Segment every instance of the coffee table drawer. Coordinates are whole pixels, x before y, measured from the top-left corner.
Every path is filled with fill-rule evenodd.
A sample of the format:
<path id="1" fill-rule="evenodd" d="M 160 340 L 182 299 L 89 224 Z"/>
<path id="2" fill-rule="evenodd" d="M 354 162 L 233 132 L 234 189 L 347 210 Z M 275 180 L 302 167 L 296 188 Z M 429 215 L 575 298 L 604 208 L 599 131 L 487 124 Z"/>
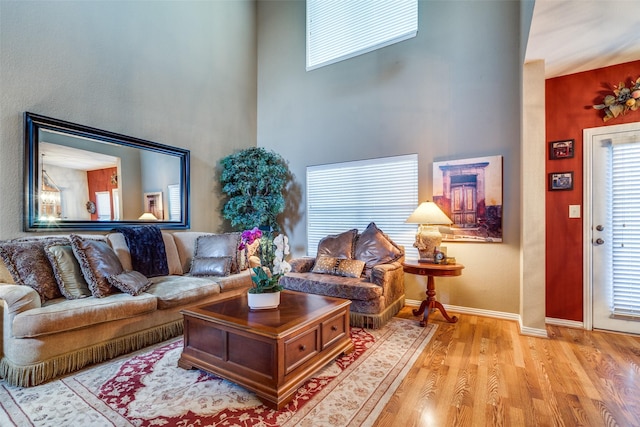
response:
<path id="1" fill-rule="evenodd" d="M 322 323 L 322 348 L 323 350 L 337 341 L 338 341 L 348 333 L 349 321 L 347 312 L 342 312 L 332 318 L 327 320 Z"/>
<path id="2" fill-rule="evenodd" d="M 307 331 L 301 335 L 295 337 L 285 342 L 285 375 L 316 355 L 319 351 L 319 328 L 316 327 Z"/>

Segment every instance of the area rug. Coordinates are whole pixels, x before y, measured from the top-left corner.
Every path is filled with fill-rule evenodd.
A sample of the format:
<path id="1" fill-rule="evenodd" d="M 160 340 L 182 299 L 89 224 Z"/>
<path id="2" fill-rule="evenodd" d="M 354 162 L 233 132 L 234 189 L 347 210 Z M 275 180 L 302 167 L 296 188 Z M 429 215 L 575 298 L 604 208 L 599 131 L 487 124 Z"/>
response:
<path id="1" fill-rule="evenodd" d="M 422 329 L 415 320 L 393 318 L 386 326 L 378 330 L 352 328 L 351 336 L 356 348 L 351 354 L 341 356 L 318 373 L 300 388 L 292 401 L 279 411 L 265 407 L 254 394 L 230 382 L 198 370 L 184 370 L 176 365 L 183 347 L 181 338 L 162 343 L 36 387 L 19 389 L 0 381 L 0 426 L 210 426 L 368 426 L 374 422 L 436 330 L 435 324 Z"/>

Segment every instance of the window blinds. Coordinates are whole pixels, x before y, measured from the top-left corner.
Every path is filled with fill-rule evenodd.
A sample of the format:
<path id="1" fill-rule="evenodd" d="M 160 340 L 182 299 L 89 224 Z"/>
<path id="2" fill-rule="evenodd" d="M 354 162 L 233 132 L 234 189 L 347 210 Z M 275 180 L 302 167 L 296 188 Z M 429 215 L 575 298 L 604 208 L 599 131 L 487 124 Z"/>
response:
<path id="1" fill-rule="evenodd" d="M 311 70 L 378 49 L 416 36 L 418 24 L 418 0 L 307 0 L 307 71 Z"/>
<path id="2" fill-rule="evenodd" d="M 169 210 L 169 221 L 181 221 L 182 218 L 181 213 L 181 199 L 180 188 L 179 184 L 172 184 L 168 186 Z"/>
<path id="3" fill-rule="evenodd" d="M 637 137 L 633 142 L 615 143 L 611 144 L 611 186 L 610 191 L 611 201 L 613 282 L 612 309 L 614 316 L 628 316 L 640 318 L 640 167 L 640 141 Z"/>
<path id="4" fill-rule="evenodd" d="M 374 222 L 383 231 L 396 243 L 405 246 L 405 252 L 412 248 L 417 228 L 415 224 L 404 224 L 406 220 L 418 205 L 418 154 L 408 155 L 307 167 L 307 254 L 315 257 L 319 240 L 330 234 L 336 234 L 355 228 L 362 232 L 370 222 Z"/>

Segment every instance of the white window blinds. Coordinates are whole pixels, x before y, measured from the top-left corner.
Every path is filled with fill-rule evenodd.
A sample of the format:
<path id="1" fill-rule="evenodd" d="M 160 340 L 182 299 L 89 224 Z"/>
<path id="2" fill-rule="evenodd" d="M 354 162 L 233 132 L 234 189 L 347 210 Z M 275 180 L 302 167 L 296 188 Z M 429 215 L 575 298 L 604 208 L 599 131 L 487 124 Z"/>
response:
<path id="1" fill-rule="evenodd" d="M 181 212 L 181 199 L 180 188 L 179 184 L 172 184 L 168 186 L 169 212 L 169 221 L 181 221 L 182 217 Z"/>
<path id="2" fill-rule="evenodd" d="M 374 222 L 383 231 L 396 243 L 405 246 L 405 252 L 410 250 L 415 239 L 416 225 L 404 223 L 418 205 L 418 154 L 307 167 L 307 254 L 315 256 L 319 240 L 330 234 L 336 234 L 355 228 L 362 232 L 370 222 Z"/>
<path id="3" fill-rule="evenodd" d="M 416 36 L 418 25 L 418 0 L 307 0 L 307 71 L 311 70 L 378 49 Z"/>
<path id="4" fill-rule="evenodd" d="M 631 142 L 613 143 L 611 147 L 611 165 L 612 183 L 611 187 L 612 237 L 613 289 L 613 316 L 628 316 L 640 318 L 640 167 L 640 141 L 636 139 Z"/>

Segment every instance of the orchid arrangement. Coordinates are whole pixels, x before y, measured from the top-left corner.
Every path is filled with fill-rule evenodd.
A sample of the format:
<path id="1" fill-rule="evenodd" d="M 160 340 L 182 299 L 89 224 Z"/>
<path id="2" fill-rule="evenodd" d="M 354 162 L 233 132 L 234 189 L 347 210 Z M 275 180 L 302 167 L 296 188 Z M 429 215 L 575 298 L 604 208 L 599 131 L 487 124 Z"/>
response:
<path id="1" fill-rule="evenodd" d="M 256 227 L 251 230 L 245 230 L 242 234 L 239 249 L 247 251 L 248 247 L 257 240 L 259 241 L 257 251 L 261 261 L 261 265 L 252 269 L 254 274 L 250 276 L 255 286 L 249 289 L 249 293 L 264 293 L 277 292 L 283 289 L 279 282 L 280 277 L 291 271 L 291 265 L 284 259 L 290 252 L 288 242 L 288 238 L 283 234 L 279 234 L 273 238 L 272 232 L 264 232 Z"/>
<path id="2" fill-rule="evenodd" d="M 593 105 L 593 108 L 597 110 L 604 110 L 605 115 L 602 120 L 606 122 L 609 120 L 625 114 L 629 111 L 637 111 L 640 107 L 640 76 L 635 82 L 631 80 L 630 87 L 626 88 L 624 82 L 620 82 L 617 86 L 614 85 L 613 95 L 610 94 L 605 96 L 602 104 Z"/>

